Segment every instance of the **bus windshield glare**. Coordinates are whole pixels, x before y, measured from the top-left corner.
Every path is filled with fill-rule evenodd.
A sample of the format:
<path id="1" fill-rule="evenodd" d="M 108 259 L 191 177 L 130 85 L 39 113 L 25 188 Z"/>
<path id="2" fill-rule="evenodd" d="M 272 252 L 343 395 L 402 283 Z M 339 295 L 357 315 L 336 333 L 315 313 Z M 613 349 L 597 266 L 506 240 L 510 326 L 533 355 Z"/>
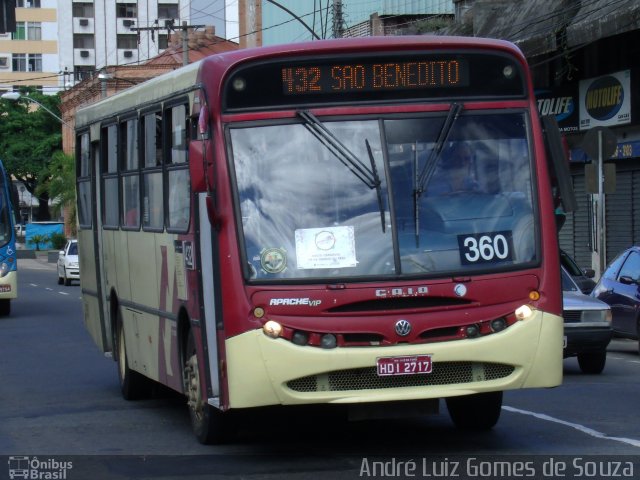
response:
<path id="1" fill-rule="evenodd" d="M 259 281 L 290 279 L 335 279 L 387 275 L 434 275 L 500 271 L 537 261 L 537 226 L 533 195 L 529 128 L 525 113 L 511 110 L 506 112 L 465 112 L 454 116 L 447 112 L 418 117 L 332 120 L 301 114 L 302 122 L 229 128 L 232 148 L 248 278 Z"/>

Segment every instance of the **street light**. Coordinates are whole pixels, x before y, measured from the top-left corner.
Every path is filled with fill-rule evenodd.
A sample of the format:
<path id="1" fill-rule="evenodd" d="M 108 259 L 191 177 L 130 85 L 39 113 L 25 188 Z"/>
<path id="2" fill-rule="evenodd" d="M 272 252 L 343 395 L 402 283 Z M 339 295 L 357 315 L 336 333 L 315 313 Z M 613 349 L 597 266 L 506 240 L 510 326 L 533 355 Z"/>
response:
<path id="1" fill-rule="evenodd" d="M 36 100 L 26 95 L 22 95 L 18 92 L 4 92 L 0 97 L 5 100 L 16 101 L 22 98 L 26 99 L 38 105 L 42 108 L 61 123 L 69 128 L 73 128 L 70 125 L 44 105 Z"/>

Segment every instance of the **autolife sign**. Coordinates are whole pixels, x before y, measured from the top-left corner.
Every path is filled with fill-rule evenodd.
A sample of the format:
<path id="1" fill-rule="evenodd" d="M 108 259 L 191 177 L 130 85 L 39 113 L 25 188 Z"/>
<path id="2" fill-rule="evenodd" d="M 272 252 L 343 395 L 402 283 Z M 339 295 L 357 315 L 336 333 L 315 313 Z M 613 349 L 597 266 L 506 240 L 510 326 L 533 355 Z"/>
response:
<path id="1" fill-rule="evenodd" d="M 573 84 L 556 87 L 552 89 L 544 89 L 536 90 L 535 93 L 538 111 L 541 116 L 550 115 L 556 116 L 555 117 L 561 132 L 566 133 L 577 133 L 579 129 L 578 98 L 578 84 Z"/>
<path id="2" fill-rule="evenodd" d="M 580 109 L 580 130 L 586 130 L 598 126 L 613 126 L 631 123 L 631 107 L 630 70 L 626 70 L 599 77 L 580 81 L 579 87 Z"/>

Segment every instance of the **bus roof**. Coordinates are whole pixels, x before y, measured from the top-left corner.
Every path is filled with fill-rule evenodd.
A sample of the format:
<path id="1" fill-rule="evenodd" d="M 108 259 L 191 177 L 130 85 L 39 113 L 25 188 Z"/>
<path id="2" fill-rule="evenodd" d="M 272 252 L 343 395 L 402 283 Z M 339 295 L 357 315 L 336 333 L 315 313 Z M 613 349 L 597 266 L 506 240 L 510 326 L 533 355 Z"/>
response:
<path id="1" fill-rule="evenodd" d="M 202 77 L 223 79 L 231 69 L 247 61 L 266 60 L 282 57 L 287 58 L 294 56 L 316 56 L 336 53 L 339 49 L 341 54 L 371 52 L 391 52 L 399 50 L 445 50 L 449 49 L 472 50 L 492 50 L 507 53 L 525 63 L 525 57 L 516 45 L 508 41 L 482 38 L 424 35 L 422 36 L 384 36 L 321 40 L 235 50 L 212 55 L 193 63 L 149 80 L 90 105 L 77 110 L 75 121 L 77 129 L 85 128 L 97 119 L 107 118 L 112 115 L 121 114 L 140 106 L 167 97 L 176 92 L 194 87 Z"/>

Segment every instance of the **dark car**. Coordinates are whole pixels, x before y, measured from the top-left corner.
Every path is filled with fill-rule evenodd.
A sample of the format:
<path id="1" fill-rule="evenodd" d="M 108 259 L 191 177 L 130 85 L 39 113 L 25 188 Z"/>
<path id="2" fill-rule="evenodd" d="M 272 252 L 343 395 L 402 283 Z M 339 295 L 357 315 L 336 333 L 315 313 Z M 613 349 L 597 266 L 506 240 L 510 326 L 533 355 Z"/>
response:
<path id="1" fill-rule="evenodd" d="M 609 304 L 611 308 L 613 332 L 615 336 L 636 339 L 640 339 L 640 246 L 633 246 L 618 255 L 605 270 L 591 295 Z"/>
<path id="2" fill-rule="evenodd" d="M 583 294 L 566 270 L 562 267 L 563 308 L 564 330 L 564 347 L 563 354 L 564 358 L 577 356 L 579 367 L 584 373 L 597 374 L 601 373 L 605 366 L 606 360 L 606 349 L 612 337 L 611 318 L 610 308 L 607 304 L 587 295 Z"/>
<path id="3" fill-rule="evenodd" d="M 571 276 L 582 292 L 589 295 L 597 283 L 593 279 L 595 275 L 595 271 L 590 268 L 581 268 L 571 256 L 562 250 L 560 252 L 561 264 Z"/>

